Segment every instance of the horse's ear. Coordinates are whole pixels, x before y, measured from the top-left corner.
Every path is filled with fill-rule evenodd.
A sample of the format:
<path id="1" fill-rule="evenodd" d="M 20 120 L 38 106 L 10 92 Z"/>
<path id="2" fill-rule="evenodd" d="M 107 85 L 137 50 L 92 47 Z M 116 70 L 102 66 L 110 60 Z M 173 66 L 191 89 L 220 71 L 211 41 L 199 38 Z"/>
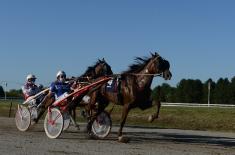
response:
<path id="1" fill-rule="evenodd" d="M 103 57 L 102 61 L 105 62 L 105 59 Z"/>
<path id="2" fill-rule="evenodd" d="M 156 52 L 155 52 L 155 56 L 161 56 Z"/>
<path id="3" fill-rule="evenodd" d="M 156 57 L 160 55 L 156 52 L 152 53 L 153 52 L 150 52 L 152 57 Z"/>
<path id="4" fill-rule="evenodd" d="M 100 64 L 102 62 L 99 58 L 98 61 Z"/>

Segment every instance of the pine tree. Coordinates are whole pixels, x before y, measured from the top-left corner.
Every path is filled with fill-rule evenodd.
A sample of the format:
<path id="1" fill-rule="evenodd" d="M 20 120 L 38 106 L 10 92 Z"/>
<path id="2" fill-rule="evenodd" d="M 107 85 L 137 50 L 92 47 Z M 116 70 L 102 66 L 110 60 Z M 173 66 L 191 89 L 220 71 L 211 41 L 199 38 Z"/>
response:
<path id="1" fill-rule="evenodd" d="M 4 91 L 2 86 L 0 86 L 0 97 L 4 97 L 5 95 Z"/>

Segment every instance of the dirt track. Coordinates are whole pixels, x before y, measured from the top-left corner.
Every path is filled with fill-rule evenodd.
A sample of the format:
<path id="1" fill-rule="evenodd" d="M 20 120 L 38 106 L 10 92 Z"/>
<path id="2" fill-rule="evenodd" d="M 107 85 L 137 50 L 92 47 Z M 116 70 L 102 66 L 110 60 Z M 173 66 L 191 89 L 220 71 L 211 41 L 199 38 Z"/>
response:
<path id="1" fill-rule="evenodd" d="M 44 132 L 42 122 L 36 125 L 26 132 L 21 132 L 16 129 L 13 118 L 8 118 L 0 117 L 0 148 L 1 154 L 8 155 L 36 155 L 41 154 L 50 155 L 54 154 L 58 155 L 62 154 L 69 155 L 77 154 L 94 155 L 125 155 L 138 155 L 136 154 L 153 155 L 159 154 L 166 155 L 184 155 L 193 154 L 197 155 L 201 154 L 210 155 L 220 155 L 225 154 L 230 155 L 235 154 L 235 134 L 229 133 L 210 132 L 177 130 L 136 128 L 128 127 L 124 128 L 125 135 L 127 135 L 131 139 L 129 143 L 125 144 L 116 142 L 116 136 L 117 128 L 113 126 L 112 132 L 106 140 L 91 140 L 87 138 L 86 133 L 84 133 L 84 126 L 81 127 L 81 131 L 76 131 L 74 127 L 70 127 L 69 130 L 62 134 L 59 139 L 51 139 L 47 138 Z"/>

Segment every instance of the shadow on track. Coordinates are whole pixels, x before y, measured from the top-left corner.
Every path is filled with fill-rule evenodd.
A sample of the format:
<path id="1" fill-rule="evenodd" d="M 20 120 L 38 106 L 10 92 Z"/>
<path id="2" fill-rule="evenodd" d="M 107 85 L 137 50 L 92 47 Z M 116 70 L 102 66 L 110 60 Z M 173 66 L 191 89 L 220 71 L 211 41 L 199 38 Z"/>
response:
<path id="1" fill-rule="evenodd" d="M 144 132 L 126 132 L 126 136 L 127 134 L 130 139 L 131 137 L 130 143 L 146 143 L 146 142 L 150 143 L 154 141 L 168 142 L 177 143 L 195 144 L 199 144 L 201 145 L 205 144 L 206 145 L 216 145 L 226 147 L 235 147 L 235 138 L 222 137 L 214 136 L 204 136 L 189 134 L 185 135 L 181 134 L 167 133 L 149 132 L 148 133 Z"/>

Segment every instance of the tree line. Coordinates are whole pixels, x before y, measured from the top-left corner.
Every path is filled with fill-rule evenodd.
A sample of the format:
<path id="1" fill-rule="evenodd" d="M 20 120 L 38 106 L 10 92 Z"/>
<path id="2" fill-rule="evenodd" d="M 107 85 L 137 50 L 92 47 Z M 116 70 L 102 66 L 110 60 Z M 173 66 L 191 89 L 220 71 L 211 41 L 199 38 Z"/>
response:
<path id="1" fill-rule="evenodd" d="M 152 92 L 153 98 L 157 99 L 161 98 L 159 99 L 163 102 L 176 103 L 208 103 L 208 85 L 210 85 L 210 103 L 213 104 L 235 104 L 235 77 L 234 77 L 230 80 L 227 78 L 221 78 L 217 81 L 216 82 L 209 78 L 206 82 L 202 83 L 203 82 L 198 79 L 194 80 L 195 79 L 183 79 L 175 86 L 177 87 L 173 87 L 166 83 L 161 84 L 163 85 L 157 86 L 155 87 Z M 21 89 L 17 90 L 13 89 L 9 91 L 6 93 L 7 97 L 16 97 L 23 98 L 22 91 Z M 4 97 L 6 95 L 2 86 L 0 86 L 0 97 Z"/>
<path id="2" fill-rule="evenodd" d="M 200 80 L 196 79 L 197 80 L 189 79 L 183 79 L 175 86 L 177 87 L 171 87 L 168 83 L 164 83 L 160 86 L 155 87 L 153 90 L 153 98 L 157 99 L 161 98 L 159 99 L 163 102 L 174 103 L 208 103 L 208 93 L 210 89 L 210 103 L 213 104 L 235 104 L 235 77 L 234 77 L 230 80 L 227 78 L 221 78 L 217 81 L 216 82 L 211 79 L 209 79 L 205 82 L 203 84 Z"/>
<path id="3" fill-rule="evenodd" d="M 11 89 L 11 90 L 6 92 L 6 96 L 8 97 L 19 98 L 23 98 L 23 94 L 21 89 L 15 90 L 17 89 Z M 4 87 L 0 86 L 0 98 L 4 98 L 5 97 L 5 93 L 3 88 Z"/>

